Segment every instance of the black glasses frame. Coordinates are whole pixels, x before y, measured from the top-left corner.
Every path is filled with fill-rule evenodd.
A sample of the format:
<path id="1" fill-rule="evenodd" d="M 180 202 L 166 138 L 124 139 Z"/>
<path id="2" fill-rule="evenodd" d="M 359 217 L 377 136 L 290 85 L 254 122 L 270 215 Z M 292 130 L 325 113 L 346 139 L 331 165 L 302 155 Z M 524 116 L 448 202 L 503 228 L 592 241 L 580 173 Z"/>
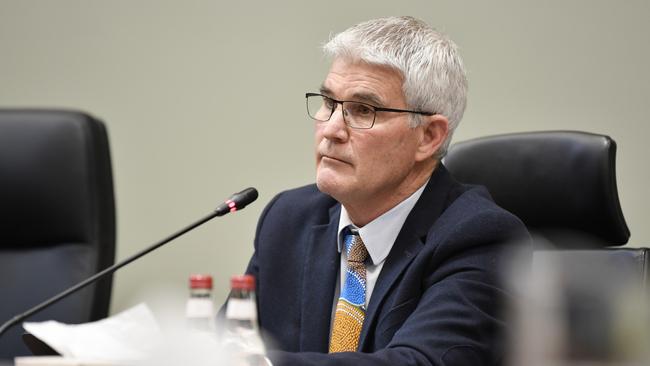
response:
<path id="1" fill-rule="evenodd" d="M 307 108 L 309 117 L 315 120 L 325 122 L 330 120 L 339 103 L 343 108 L 343 103 L 354 103 L 361 104 L 365 106 L 369 107 L 374 111 L 373 120 L 369 127 L 358 127 L 350 125 L 345 117 L 345 113 L 343 113 L 343 118 L 346 124 L 352 128 L 359 129 L 369 129 L 373 127 L 376 119 L 376 112 L 381 111 L 386 112 L 405 113 L 409 113 L 432 116 L 438 113 L 433 112 L 429 112 L 409 110 L 402 109 L 390 108 L 378 107 L 367 103 L 355 101 L 343 101 L 334 99 L 328 96 L 317 93 L 306 93 L 305 95 Z M 328 99 L 334 103 L 331 109 L 330 114 L 327 119 L 323 120 L 314 118 L 310 115 L 308 98 L 317 96 Z"/>

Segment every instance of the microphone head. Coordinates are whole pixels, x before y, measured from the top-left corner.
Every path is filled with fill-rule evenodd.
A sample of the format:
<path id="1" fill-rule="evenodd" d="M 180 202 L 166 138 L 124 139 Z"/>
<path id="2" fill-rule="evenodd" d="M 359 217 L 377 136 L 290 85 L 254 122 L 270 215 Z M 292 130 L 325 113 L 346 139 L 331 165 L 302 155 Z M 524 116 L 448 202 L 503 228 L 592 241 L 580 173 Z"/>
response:
<path id="1" fill-rule="evenodd" d="M 229 199 L 235 203 L 237 209 L 242 209 L 246 206 L 254 201 L 258 198 L 258 192 L 254 187 L 250 187 L 245 189 L 238 193 L 236 193 Z"/>
<path id="2" fill-rule="evenodd" d="M 230 212 L 234 212 L 242 209 L 254 201 L 258 198 L 258 192 L 254 187 L 250 187 L 232 195 L 231 197 L 218 207 L 215 211 L 219 217 L 220 216 Z"/>

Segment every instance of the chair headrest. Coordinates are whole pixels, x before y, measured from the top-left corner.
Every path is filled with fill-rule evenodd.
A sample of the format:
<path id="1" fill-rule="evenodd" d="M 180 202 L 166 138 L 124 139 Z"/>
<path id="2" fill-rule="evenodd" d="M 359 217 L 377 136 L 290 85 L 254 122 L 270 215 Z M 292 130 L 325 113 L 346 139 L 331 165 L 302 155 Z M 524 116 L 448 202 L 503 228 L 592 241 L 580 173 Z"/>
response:
<path id="1" fill-rule="evenodd" d="M 602 241 L 598 246 L 613 245 L 622 245 L 628 242 L 630 234 L 621 210 L 617 190 L 615 166 L 616 143 L 608 136 L 572 131 L 545 131 L 538 132 L 507 134 L 480 138 L 453 144 L 444 160 L 444 164 L 456 179 L 463 183 L 483 185 L 487 187 L 497 204 L 518 216 L 532 230 L 549 236 L 563 232 L 575 232 L 588 235 Z"/>
<path id="2" fill-rule="evenodd" d="M 109 222 L 114 222 L 113 189 L 107 136 L 104 124 L 83 112 L 55 110 L 30 110 L 10 109 L 0 111 L 0 242 L 3 246 L 50 245 L 58 242 L 77 243 L 87 242 L 104 233 L 94 224 L 97 215 Z M 113 225 L 106 225 L 113 231 Z"/>

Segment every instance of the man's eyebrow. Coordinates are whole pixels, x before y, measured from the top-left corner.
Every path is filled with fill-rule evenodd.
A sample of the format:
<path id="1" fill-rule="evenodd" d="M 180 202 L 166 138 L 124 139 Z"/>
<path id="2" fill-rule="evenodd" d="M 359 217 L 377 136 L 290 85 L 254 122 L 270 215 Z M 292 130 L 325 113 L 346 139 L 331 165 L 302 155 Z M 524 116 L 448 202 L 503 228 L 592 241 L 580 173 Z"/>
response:
<path id="1" fill-rule="evenodd" d="M 331 90 L 324 85 L 321 85 L 320 89 L 319 90 L 320 94 L 322 94 L 328 96 L 332 96 Z"/>
<path id="2" fill-rule="evenodd" d="M 384 104 L 380 97 L 374 94 L 368 93 L 356 93 L 352 96 L 355 102 L 356 101 L 357 101 L 365 103 L 370 104 L 377 107 L 382 107 Z"/>
<path id="3" fill-rule="evenodd" d="M 356 101 L 365 103 L 370 104 L 374 106 L 379 107 L 383 106 L 383 102 L 377 95 L 370 93 L 355 93 L 349 101 Z M 325 86 L 323 84 L 320 88 L 320 94 L 331 97 L 333 98 L 333 94 L 331 90 Z"/>

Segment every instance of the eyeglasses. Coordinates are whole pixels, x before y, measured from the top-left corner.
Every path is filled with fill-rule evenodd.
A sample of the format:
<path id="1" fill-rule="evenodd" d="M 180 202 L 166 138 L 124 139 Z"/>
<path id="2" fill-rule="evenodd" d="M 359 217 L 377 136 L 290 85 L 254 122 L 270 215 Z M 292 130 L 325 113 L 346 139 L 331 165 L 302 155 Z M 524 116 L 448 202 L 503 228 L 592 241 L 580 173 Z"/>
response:
<path id="1" fill-rule="evenodd" d="M 339 101 L 321 94 L 315 93 L 306 93 L 306 102 L 308 114 L 312 119 L 323 122 L 329 121 L 331 117 L 336 109 L 338 104 L 341 104 L 343 119 L 348 126 L 358 129 L 369 129 L 373 127 L 375 120 L 377 111 L 403 113 L 411 113 L 423 115 L 434 115 L 437 113 L 389 108 L 378 107 L 361 102 L 351 101 Z"/>

